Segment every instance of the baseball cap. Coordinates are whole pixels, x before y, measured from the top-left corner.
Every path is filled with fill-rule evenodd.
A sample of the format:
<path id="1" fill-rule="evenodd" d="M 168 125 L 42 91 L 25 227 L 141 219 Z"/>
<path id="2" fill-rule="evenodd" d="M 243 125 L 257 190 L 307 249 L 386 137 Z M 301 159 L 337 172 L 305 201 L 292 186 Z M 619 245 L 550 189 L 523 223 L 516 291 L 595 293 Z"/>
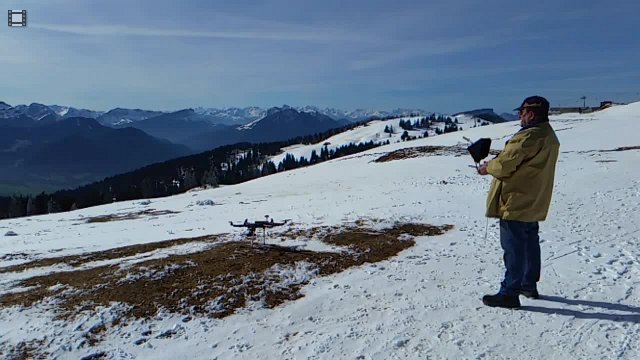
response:
<path id="1" fill-rule="evenodd" d="M 525 99 L 522 103 L 520 107 L 519 107 L 513 110 L 515 111 L 519 111 L 525 108 L 541 108 L 544 112 L 548 112 L 550 106 L 548 100 L 543 97 L 539 96 L 530 96 Z"/>

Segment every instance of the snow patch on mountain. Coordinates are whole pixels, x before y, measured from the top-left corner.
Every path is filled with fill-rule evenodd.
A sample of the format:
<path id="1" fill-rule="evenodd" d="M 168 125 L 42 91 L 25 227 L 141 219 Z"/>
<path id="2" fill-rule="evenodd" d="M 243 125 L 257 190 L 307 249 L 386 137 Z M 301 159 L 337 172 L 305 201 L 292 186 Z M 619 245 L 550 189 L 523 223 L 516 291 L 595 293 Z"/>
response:
<path id="1" fill-rule="evenodd" d="M 123 118 L 118 121 L 114 123 L 113 122 L 113 126 L 123 126 L 127 124 L 130 124 L 134 122 L 133 120 L 129 119 L 128 119 Z"/>
<path id="2" fill-rule="evenodd" d="M 247 124 L 237 127 L 238 130 L 249 130 L 253 128 L 257 123 L 263 119 L 264 118 L 259 118 Z"/>
<path id="3" fill-rule="evenodd" d="M 231 125 L 236 124 L 245 124 L 263 117 L 266 115 L 266 110 L 256 107 L 237 108 L 235 107 L 218 109 L 216 108 L 209 108 L 197 107 L 193 109 L 196 114 L 208 116 L 209 117 L 208 121 L 212 123 L 219 123 Z"/>
<path id="4" fill-rule="evenodd" d="M 70 108 L 68 107 L 61 107 L 59 111 L 55 112 L 60 116 L 63 117 L 69 112 Z"/>

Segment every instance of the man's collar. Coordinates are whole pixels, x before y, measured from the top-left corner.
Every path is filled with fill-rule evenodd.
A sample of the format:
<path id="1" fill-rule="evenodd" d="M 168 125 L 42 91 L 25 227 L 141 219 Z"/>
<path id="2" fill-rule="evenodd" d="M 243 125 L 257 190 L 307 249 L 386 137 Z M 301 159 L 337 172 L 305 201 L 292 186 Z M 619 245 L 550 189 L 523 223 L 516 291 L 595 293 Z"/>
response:
<path id="1" fill-rule="evenodd" d="M 536 127 L 540 125 L 549 122 L 545 120 L 541 120 L 539 121 L 535 121 L 532 123 L 524 126 L 523 127 L 521 123 L 521 129 L 518 131 L 520 131 L 534 127 Z"/>

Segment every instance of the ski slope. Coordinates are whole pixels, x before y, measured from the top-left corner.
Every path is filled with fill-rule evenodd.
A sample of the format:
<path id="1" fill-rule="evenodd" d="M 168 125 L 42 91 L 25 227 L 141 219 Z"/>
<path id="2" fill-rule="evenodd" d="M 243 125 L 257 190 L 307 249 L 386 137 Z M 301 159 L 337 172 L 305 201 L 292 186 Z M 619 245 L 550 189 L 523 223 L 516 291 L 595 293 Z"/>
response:
<path id="1" fill-rule="evenodd" d="M 109 359 L 427 359 L 640 359 L 640 150 L 604 151 L 639 146 L 640 102 L 588 114 L 567 114 L 551 118 L 561 144 L 554 195 L 548 220 L 540 224 L 543 276 L 539 285 L 541 300 L 521 299 L 521 310 L 483 307 L 480 297 L 497 291 L 503 272 L 497 221 L 484 218 L 485 198 L 491 178 L 476 175 L 470 157 L 450 155 L 425 156 L 379 163 L 372 160 L 397 149 L 430 145 L 465 145 L 462 135 L 472 139 L 491 137 L 497 150 L 520 128 L 515 121 L 383 146 L 362 153 L 234 185 L 145 201 L 122 202 L 73 212 L 0 221 L 0 268 L 35 260 L 178 238 L 230 233 L 230 241 L 241 237 L 229 227 L 229 220 L 262 219 L 266 213 L 277 220 L 290 219 L 302 229 L 320 225 L 338 225 L 364 219 L 382 219 L 387 223 L 410 221 L 439 225 L 454 224 L 454 229 L 441 236 L 418 238 L 415 245 L 387 261 L 355 267 L 334 275 L 314 278 L 303 289 L 304 297 L 272 309 L 255 306 L 223 319 L 197 318 L 187 322 L 179 315 L 163 312 L 152 318 L 125 322 L 107 328 L 102 341 L 89 347 L 83 341 L 87 332 L 118 317 L 119 304 L 80 314 L 73 322 L 56 319 L 50 303 L 26 307 L 0 307 L 0 354 L 24 341 L 41 340 L 39 349 L 58 359 L 76 359 L 97 354 Z M 19 272 L 0 273 L 0 292 L 25 291 L 16 287 L 17 281 L 46 273 L 72 270 L 64 266 L 46 266 Z M 151 208 L 175 213 L 102 223 L 87 223 L 82 220 L 97 215 L 124 214 Z M 356 139 L 367 142 L 386 122 L 371 124 L 366 134 L 351 131 L 329 140 L 333 145 Z M 160 250 L 148 256 L 164 256 L 169 252 L 199 251 L 201 245 L 195 244 Z M 303 267 L 290 270 L 292 280 L 310 277 Z M 324 249 L 322 245 L 311 242 L 297 245 L 313 250 Z M 308 158 L 311 148 L 287 149 Z M 269 241 L 281 243 L 275 230 Z M 17 236 L 2 236 L 12 230 Z"/>

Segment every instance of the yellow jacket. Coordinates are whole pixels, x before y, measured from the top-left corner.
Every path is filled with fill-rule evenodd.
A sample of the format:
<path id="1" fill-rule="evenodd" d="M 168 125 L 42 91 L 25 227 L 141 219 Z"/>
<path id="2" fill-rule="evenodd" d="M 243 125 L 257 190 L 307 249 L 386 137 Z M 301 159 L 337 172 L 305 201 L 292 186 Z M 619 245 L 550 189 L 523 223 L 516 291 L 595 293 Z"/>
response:
<path id="1" fill-rule="evenodd" d="M 533 126 L 523 128 L 508 141 L 503 151 L 495 158 L 487 163 L 487 172 L 494 177 L 487 198 L 487 217 L 530 222 L 546 220 L 551 200 L 554 180 L 555 168 L 559 152 L 559 142 L 554 131 L 547 121 Z"/>

